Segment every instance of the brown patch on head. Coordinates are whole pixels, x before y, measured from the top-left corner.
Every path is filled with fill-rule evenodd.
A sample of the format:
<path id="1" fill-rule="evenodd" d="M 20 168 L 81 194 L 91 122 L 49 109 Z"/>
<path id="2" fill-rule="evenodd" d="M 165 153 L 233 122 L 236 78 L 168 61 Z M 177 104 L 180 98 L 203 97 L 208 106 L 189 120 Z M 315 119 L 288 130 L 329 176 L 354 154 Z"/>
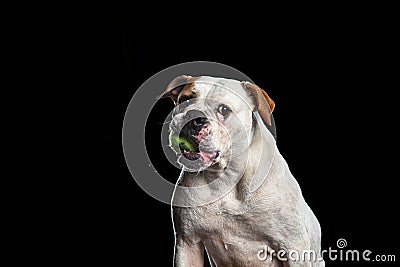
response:
<path id="1" fill-rule="evenodd" d="M 255 100 L 255 110 L 253 111 L 258 111 L 263 120 L 269 125 L 271 125 L 271 115 L 274 109 L 275 105 L 274 101 L 273 101 L 265 91 L 256 85 L 252 83 L 248 82 L 242 82 L 243 87 L 248 90 Z"/>
<path id="2" fill-rule="evenodd" d="M 176 106 L 178 102 L 178 99 L 184 96 L 193 96 L 192 90 L 194 86 L 194 82 L 200 77 L 194 77 L 185 75 L 181 75 L 172 80 L 168 85 L 164 93 L 160 96 L 158 97 L 161 98 L 170 97 L 173 101 Z"/>
<path id="3" fill-rule="evenodd" d="M 186 84 L 180 92 L 177 99 L 177 103 L 174 104 L 176 104 L 180 103 L 182 99 L 191 98 L 195 98 L 196 96 L 196 92 L 192 89 L 194 89 L 195 83 L 193 82 Z"/>

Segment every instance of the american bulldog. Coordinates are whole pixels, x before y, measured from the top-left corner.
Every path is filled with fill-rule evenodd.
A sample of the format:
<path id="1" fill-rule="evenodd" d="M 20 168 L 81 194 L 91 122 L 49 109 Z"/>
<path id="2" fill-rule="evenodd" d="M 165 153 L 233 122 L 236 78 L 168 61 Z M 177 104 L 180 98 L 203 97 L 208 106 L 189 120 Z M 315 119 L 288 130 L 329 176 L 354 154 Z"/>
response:
<path id="1" fill-rule="evenodd" d="M 303 198 L 300 187 L 290 171 L 286 162 L 278 150 L 274 137 L 266 126 L 272 123 L 271 115 L 275 106 L 274 102 L 265 91 L 253 83 L 206 76 L 196 77 L 182 75 L 171 81 L 161 97 L 170 97 L 175 104 L 169 128 L 170 136 L 170 147 L 176 152 L 182 171 L 176 185 L 171 207 L 175 236 L 174 266 L 203 266 L 205 251 L 211 263 L 217 266 L 324 266 L 324 262 L 320 257 L 320 244 L 321 232 L 319 222 Z"/>

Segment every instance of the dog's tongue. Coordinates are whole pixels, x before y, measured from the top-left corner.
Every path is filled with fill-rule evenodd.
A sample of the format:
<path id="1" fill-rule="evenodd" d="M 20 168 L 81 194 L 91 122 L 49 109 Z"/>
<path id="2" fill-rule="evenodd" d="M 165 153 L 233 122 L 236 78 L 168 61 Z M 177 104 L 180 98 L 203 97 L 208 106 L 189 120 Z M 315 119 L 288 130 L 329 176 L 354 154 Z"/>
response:
<path id="1" fill-rule="evenodd" d="M 205 163 L 208 163 L 212 161 L 216 153 L 214 152 L 210 152 L 212 153 L 208 152 L 200 151 L 199 153 Z"/>

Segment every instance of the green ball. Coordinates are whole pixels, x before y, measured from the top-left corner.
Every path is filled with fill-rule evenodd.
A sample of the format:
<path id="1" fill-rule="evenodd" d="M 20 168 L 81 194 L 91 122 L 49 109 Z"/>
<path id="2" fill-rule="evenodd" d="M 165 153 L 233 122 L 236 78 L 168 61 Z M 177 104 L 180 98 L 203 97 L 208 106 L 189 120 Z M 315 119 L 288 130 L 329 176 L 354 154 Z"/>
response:
<path id="1" fill-rule="evenodd" d="M 183 150 L 191 152 L 195 152 L 196 151 L 196 147 L 189 139 L 185 137 L 181 137 L 178 135 L 172 135 L 170 138 L 171 145 L 172 149 L 179 153 Z"/>

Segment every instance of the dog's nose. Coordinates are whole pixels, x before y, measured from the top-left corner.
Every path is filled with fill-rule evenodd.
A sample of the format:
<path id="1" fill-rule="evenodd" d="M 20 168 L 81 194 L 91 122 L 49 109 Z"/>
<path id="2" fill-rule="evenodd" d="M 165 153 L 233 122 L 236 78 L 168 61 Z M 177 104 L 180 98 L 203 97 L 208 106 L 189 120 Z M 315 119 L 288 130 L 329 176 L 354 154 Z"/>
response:
<path id="1" fill-rule="evenodd" d="M 193 125 L 197 127 L 203 127 L 207 122 L 207 118 L 203 117 L 199 117 L 193 120 L 192 121 Z"/>
<path id="2" fill-rule="evenodd" d="M 192 128 L 196 131 L 200 131 L 204 126 L 207 122 L 207 118 L 203 117 L 199 117 L 194 119 L 190 122 L 192 126 Z"/>
<path id="3" fill-rule="evenodd" d="M 188 110 L 184 118 L 186 122 L 190 122 L 196 130 L 200 130 L 208 121 L 208 120 L 203 112 L 196 110 Z"/>

